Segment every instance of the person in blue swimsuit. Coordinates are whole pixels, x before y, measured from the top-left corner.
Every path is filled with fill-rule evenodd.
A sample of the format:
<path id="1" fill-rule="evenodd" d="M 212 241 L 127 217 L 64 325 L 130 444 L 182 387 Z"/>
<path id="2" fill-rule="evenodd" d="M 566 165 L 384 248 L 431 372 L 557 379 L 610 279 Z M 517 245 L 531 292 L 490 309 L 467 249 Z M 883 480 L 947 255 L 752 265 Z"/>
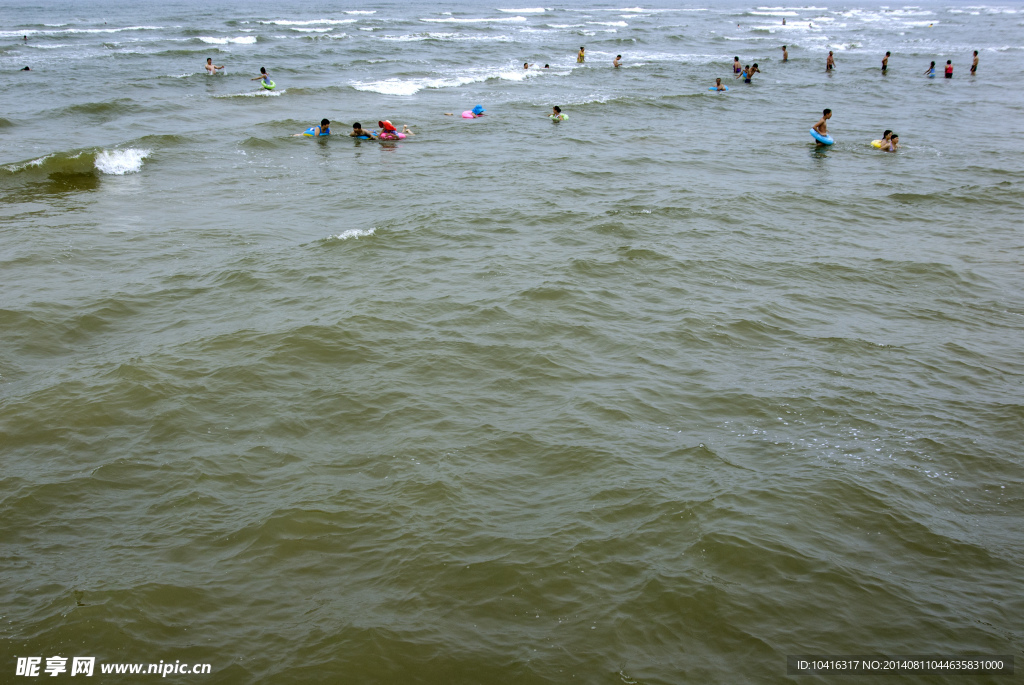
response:
<path id="1" fill-rule="evenodd" d="M 298 135 L 309 137 L 323 137 L 331 135 L 329 127 L 330 123 L 329 119 L 323 118 L 319 126 L 313 126 L 309 128 L 303 133 Z"/>
<path id="2" fill-rule="evenodd" d="M 261 81 L 261 85 L 268 90 L 273 90 L 275 86 L 274 82 L 271 79 L 269 74 L 264 67 L 260 67 L 260 75 L 249 80 L 257 80 Z"/>
<path id="3" fill-rule="evenodd" d="M 930 78 L 935 78 L 935 61 L 931 61 L 930 66 L 924 73 L 926 75 Z"/>

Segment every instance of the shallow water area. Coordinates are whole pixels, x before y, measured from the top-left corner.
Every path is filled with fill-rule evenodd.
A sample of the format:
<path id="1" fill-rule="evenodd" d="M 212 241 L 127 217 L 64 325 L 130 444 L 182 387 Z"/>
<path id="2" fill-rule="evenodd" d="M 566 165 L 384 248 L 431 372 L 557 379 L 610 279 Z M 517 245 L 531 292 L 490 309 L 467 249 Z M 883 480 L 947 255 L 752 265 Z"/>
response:
<path id="1" fill-rule="evenodd" d="M 0 682 L 31 657 L 95 657 L 99 682 L 125 681 L 103 664 L 210 663 L 210 675 L 170 673 L 172 683 L 736 683 L 786 680 L 786 655 L 1021 655 L 1021 378 L 1024 99 L 1006 78 L 1024 51 L 1017 5 L 567 5 L 214 3 L 115 4 L 91 1 L 5 8 L 0 67 L 9 77 L 0 125 L 0 455 L 0 534 L 6 563 L 0 577 Z M 416 133 L 402 141 L 353 141 L 347 131 L 387 119 Z M 828 106 L 834 146 L 817 149 L 807 132 Z M 882 682 L 962 682 L 963 675 L 876 674 Z M 902 149 L 891 155 L 870 147 L 886 128 L 899 132 Z M 762 70 L 748 86 L 732 76 L 733 56 Z M 953 79 L 924 77 L 929 61 L 955 63 Z M 294 137 L 326 116 L 331 137 Z M 263 66 L 273 77 L 273 92 L 252 80 Z M 460 117 L 478 103 L 485 117 Z M 225 70 L 206 75 L 206 57 Z M 719 77 L 731 90 L 708 92 Z"/>

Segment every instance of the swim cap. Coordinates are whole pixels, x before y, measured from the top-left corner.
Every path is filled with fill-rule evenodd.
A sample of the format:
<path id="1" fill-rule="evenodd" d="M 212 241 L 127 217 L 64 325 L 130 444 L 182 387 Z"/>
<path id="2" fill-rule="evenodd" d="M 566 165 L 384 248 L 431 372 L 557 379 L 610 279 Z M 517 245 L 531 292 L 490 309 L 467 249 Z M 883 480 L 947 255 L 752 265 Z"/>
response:
<path id="1" fill-rule="evenodd" d="M 482 105 L 477 104 L 472 110 L 474 114 L 478 115 L 486 111 L 482 106 Z"/>
<path id="2" fill-rule="evenodd" d="M 378 121 L 378 125 L 383 129 L 387 131 L 396 131 L 395 127 L 388 119 L 383 121 Z"/>

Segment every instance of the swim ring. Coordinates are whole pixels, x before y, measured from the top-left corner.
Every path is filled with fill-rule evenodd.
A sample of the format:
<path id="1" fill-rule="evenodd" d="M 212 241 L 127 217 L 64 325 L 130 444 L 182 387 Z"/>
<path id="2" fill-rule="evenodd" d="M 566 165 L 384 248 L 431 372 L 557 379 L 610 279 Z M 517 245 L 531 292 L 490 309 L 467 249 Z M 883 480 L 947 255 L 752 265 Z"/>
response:
<path id="1" fill-rule="evenodd" d="M 568 115 L 564 113 L 560 113 L 556 115 L 553 114 L 548 117 L 555 122 L 568 120 Z"/>
<path id="2" fill-rule="evenodd" d="M 407 137 L 405 133 L 394 131 L 383 131 L 377 136 L 379 140 L 395 140 L 404 139 Z"/>
<path id="3" fill-rule="evenodd" d="M 471 110 L 467 110 L 462 113 L 462 118 L 470 119 L 472 118 L 476 118 L 476 116 Z"/>
<path id="4" fill-rule="evenodd" d="M 817 141 L 826 145 L 830 145 L 834 144 L 834 139 L 830 136 L 823 136 L 812 128 L 810 131 L 811 136 Z"/>
<path id="5" fill-rule="evenodd" d="M 316 137 L 317 135 L 315 132 L 318 127 L 312 126 L 306 130 L 303 134 L 303 136 L 310 137 Z M 319 136 L 330 136 L 330 131 L 329 127 L 325 128 L 320 131 Z"/>
<path id="6" fill-rule="evenodd" d="M 872 142 L 871 140 L 871 144 L 874 148 L 878 148 L 880 149 L 882 145 L 882 141 L 880 140 L 873 140 Z"/>
<path id="7" fill-rule="evenodd" d="M 268 81 L 264 80 L 260 82 L 264 88 L 268 90 L 272 90 L 275 88 L 275 84 L 272 80 Z"/>
<path id="8" fill-rule="evenodd" d="M 713 86 L 708 88 L 709 91 L 717 91 L 717 87 Z M 728 91 L 730 87 L 726 86 L 724 87 L 724 91 Z"/>

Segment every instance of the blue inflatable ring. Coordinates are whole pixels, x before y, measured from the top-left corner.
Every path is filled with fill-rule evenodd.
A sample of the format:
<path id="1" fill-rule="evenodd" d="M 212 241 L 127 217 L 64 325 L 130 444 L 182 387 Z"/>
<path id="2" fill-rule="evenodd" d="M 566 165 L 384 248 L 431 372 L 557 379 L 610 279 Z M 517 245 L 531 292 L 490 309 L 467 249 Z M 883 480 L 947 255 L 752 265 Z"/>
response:
<path id="1" fill-rule="evenodd" d="M 834 139 L 830 136 L 823 136 L 812 128 L 810 131 L 811 136 L 817 141 L 825 145 L 830 145 L 834 144 Z"/>

